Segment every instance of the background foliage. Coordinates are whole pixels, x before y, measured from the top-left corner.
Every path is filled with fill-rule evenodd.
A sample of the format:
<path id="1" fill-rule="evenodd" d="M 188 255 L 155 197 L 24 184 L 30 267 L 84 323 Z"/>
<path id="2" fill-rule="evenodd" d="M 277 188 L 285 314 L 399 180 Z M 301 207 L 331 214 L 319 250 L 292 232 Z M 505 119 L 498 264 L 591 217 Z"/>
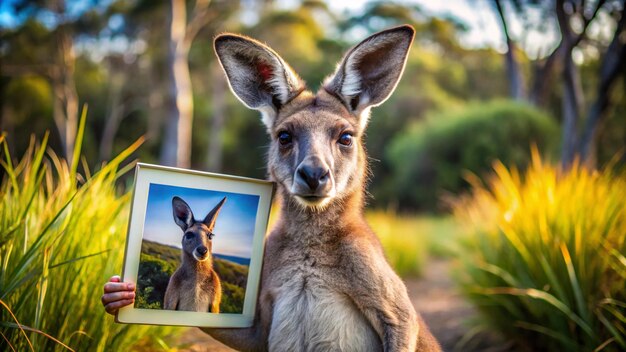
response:
<path id="1" fill-rule="evenodd" d="M 387 157 L 391 164 L 393 177 L 389 177 L 386 181 L 389 188 L 384 194 L 395 195 L 395 199 L 403 209 L 410 208 L 433 211 L 437 210 L 443 193 L 458 194 L 468 189 L 469 184 L 462 177 L 468 172 L 480 175 L 489 168 L 494 161 L 498 160 L 507 165 L 525 168 L 530 160 L 530 145 L 536 145 L 543 155 L 555 157 L 559 142 L 554 137 L 558 132 L 557 124 L 550 116 L 528 105 L 509 101 L 492 101 L 488 103 L 476 103 L 456 112 L 437 114 L 410 127 L 408 131 L 394 139 L 388 150 Z"/>
<path id="2" fill-rule="evenodd" d="M 435 196 L 445 191 L 457 192 L 465 164 L 441 160 L 457 170 L 442 171 L 439 160 L 409 160 L 404 168 L 397 158 L 411 145 L 426 143 L 408 140 L 425 136 L 419 129 L 454 124 L 446 119 L 456 120 L 461 130 L 465 125 L 460 121 L 466 116 L 480 114 L 476 105 L 508 97 L 507 68 L 503 55 L 493 48 L 466 46 L 463 41 L 470 25 L 451 15 L 444 15 L 410 3 L 370 2 L 358 10 L 339 15 L 322 1 L 305 1 L 286 7 L 271 1 L 254 2 L 214 1 L 208 3 L 206 22 L 191 41 L 188 57 L 194 104 L 190 167 L 194 168 L 262 178 L 266 175 L 263 160 L 267 136 L 256 112 L 246 109 L 229 91 L 212 50 L 212 39 L 218 32 L 229 31 L 251 35 L 275 48 L 315 90 L 348 48 L 369 33 L 401 23 L 411 23 L 418 32 L 403 77 L 390 100 L 374 110 L 366 141 L 372 163 L 371 202 L 373 206 L 437 210 Z M 30 134 L 40 135 L 50 129 L 50 146 L 62 155 L 64 150 L 55 118 L 60 103 L 57 80 L 49 71 L 60 71 L 71 77 L 77 95 L 79 106 L 87 102 L 92 108 L 86 127 L 83 150 L 87 163 L 92 167 L 114 155 L 141 136 L 147 136 L 147 142 L 134 154 L 145 162 L 160 162 L 167 146 L 165 131 L 173 129 L 168 122 L 171 89 L 167 66 L 169 3 L 140 0 L 121 0 L 79 8 L 70 0 L 63 9 L 51 9 L 44 3 L 12 0 L 22 12 L 14 25 L 0 28 L 0 38 L 4 44 L 0 56 L 4 63 L 0 71 L 0 100 L 2 104 L 2 130 L 7 132 L 7 141 L 19 156 L 25 149 Z M 610 101 L 596 137 L 595 161 L 601 166 L 624 148 L 626 125 L 620 115 L 626 108 L 624 94 L 626 81 L 618 78 L 609 93 Z M 584 59 L 576 64 L 582 91 L 580 106 L 590 106 L 598 94 L 593 90 L 600 82 L 599 75 L 609 39 L 595 31 L 577 53 Z M 471 171 L 480 175 L 489 172 L 489 162 L 502 156 L 497 151 L 529 149 L 529 140 L 542 138 L 550 132 L 550 147 L 561 144 L 561 132 L 542 123 L 541 136 L 519 137 L 519 145 L 512 146 L 500 133 L 500 125 L 495 123 L 482 125 L 481 135 L 489 137 L 490 146 L 481 150 L 483 162 L 471 164 Z M 431 189 L 430 195 L 407 200 L 406 187 L 392 187 L 396 180 L 407 181 L 417 164 L 444 174 L 445 182 L 424 184 Z M 563 105 L 561 81 L 557 72 L 543 80 L 551 85 L 541 104 L 535 103 L 552 122 L 562 128 Z M 516 59 L 529 90 L 534 82 L 534 69 L 545 64 L 546 58 L 529 59 L 524 51 L 516 50 Z M 522 2 L 519 6 L 504 6 L 511 18 L 518 11 L 539 11 L 546 26 L 556 21 L 552 9 Z M 60 58 L 55 41 L 66 36 L 73 40 L 71 68 Z M 599 11 L 598 26 L 612 21 L 619 13 L 620 6 L 609 0 Z M 463 140 L 446 139 L 449 150 L 464 150 L 473 135 L 467 132 Z M 186 8 L 189 22 L 199 13 L 195 1 L 189 1 Z M 518 156 L 513 164 L 522 166 Z M 430 116 L 429 122 L 419 123 Z"/>
<path id="3" fill-rule="evenodd" d="M 61 346 L 53 338 L 79 350 L 167 349 L 166 336 L 186 330 L 172 328 L 116 325 L 101 309 L 99 299 L 104 281 L 120 271 L 130 183 L 124 159 L 137 158 L 144 162 L 171 163 L 165 155 L 187 143 L 191 153 L 184 167 L 263 178 L 267 136 L 257 113 L 246 109 L 229 91 L 212 49 L 214 35 L 226 31 L 247 34 L 273 46 L 315 90 L 348 48 L 373 32 L 406 22 L 418 32 L 402 78 L 390 100 L 373 110 L 366 140 L 371 166 L 367 219 L 380 238 L 390 263 L 404 276 L 420 276 L 432 258 L 459 261 L 463 291 L 482 313 L 477 326 L 504 333 L 510 340 L 533 350 L 620 350 L 626 347 L 625 277 L 624 174 L 626 135 L 626 19 L 623 0 L 564 0 L 542 1 L 504 0 L 466 2 L 475 19 L 430 10 L 434 4 L 454 4 L 462 9 L 464 2 L 372 1 L 340 12 L 334 3 L 321 1 L 141 0 L 83 1 L 9 0 L 0 2 L 0 139 L 2 148 L 0 234 L 0 348 L 48 350 Z M 191 115 L 190 132 L 181 140 L 172 140 L 179 112 L 172 108 L 184 93 L 175 86 L 172 71 L 175 48 L 182 48 L 183 67 L 189 67 Z M 158 275 L 139 289 L 138 304 L 158 303 L 158 289 L 176 266 L 164 258 L 143 258 Z M 242 269 L 215 262 L 219 272 L 233 278 L 223 286 L 232 307 L 242 299 Z M 186 13 L 182 46 L 174 45 L 170 33 L 174 3 Z M 500 27 L 488 34 L 492 44 L 471 44 L 472 30 L 482 27 L 492 15 Z M 593 142 L 582 163 L 574 162 L 587 135 Z M 79 119 L 79 109 L 87 103 L 90 107 L 89 119 Z M 529 155 L 533 144 L 541 157 Z"/>

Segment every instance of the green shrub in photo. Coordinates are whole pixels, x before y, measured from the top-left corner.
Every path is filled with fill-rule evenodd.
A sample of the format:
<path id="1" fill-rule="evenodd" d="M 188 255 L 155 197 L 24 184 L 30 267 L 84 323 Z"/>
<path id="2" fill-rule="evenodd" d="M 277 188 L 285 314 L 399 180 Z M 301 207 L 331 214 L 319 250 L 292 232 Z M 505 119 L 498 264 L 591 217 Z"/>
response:
<path id="1" fill-rule="evenodd" d="M 222 281 L 228 282 L 234 285 L 238 286 L 244 290 L 246 289 L 249 268 L 247 266 L 239 264 L 226 260 L 220 258 L 214 257 L 214 268 L 217 273 Z"/>
<path id="2" fill-rule="evenodd" d="M 164 301 L 165 292 L 169 283 L 169 279 L 174 272 L 176 267 L 170 263 L 161 259 L 145 254 L 140 254 L 140 263 L 138 275 L 136 295 L 135 308 L 156 309 L 161 309 Z"/>
<path id="3" fill-rule="evenodd" d="M 476 103 L 455 112 L 438 114 L 415 125 L 407 132 L 392 141 L 388 154 L 393 169 L 392 176 L 384 186 L 400 207 L 431 211 L 437 211 L 442 194 L 457 194 L 469 187 L 463 176 L 468 171 L 480 176 L 490 170 L 493 161 L 499 160 L 506 164 L 524 168 L 530 161 L 530 145 L 537 145 L 543 155 L 551 155 L 557 148 L 559 141 L 554 137 L 559 135 L 556 122 L 548 115 L 526 104 L 503 100 L 484 103 Z"/>
<path id="4" fill-rule="evenodd" d="M 458 278 L 465 294 L 482 312 L 482 326 L 487 330 L 498 330 L 530 351 L 626 351 L 626 173 L 613 171 L 610 167 L 601 171 L 592 171 L 576 165 L 568 172 L 541 163 L 535 149 L 532 166 L 522 174 L 499 163 L 495 166 L 495 174 L 486 185 L 474 178 L 471 194 L 457 203 L 453 212 L 467 232 L 463 271 Z"/>
<path id="5" fill-rule="evenodd" d="M 245 289 L 240 286 L 231 283 L 226 281 L 222 281 L 222 299 L 220 303 L 220 313 L 232 313 L 241 314 L 243 311 L 243 306 L 245 295 Z"/>

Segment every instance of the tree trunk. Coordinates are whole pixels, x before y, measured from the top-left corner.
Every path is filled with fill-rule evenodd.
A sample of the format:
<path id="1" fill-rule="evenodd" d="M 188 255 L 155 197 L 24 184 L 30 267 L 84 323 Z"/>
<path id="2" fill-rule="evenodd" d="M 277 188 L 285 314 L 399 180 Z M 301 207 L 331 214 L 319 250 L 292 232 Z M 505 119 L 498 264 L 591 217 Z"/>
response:
<path id="1" fill-rule="evenodd" d="M 614 83 L 618 77 L 626 71 L 626 44 L 622 38 L 626 32 L 626 9 L 622 8 L 621 13 L 621 17 L 618 23 L 612 40 L 605 54 L 601 63 L 596 99 L 587 114 L 585 125 L 582 134 L 579 146 L 579 152 L 583 161 L 586 162 L 592 158 L 590 154 L 593 149 L 594 139 L 598 125 L 610 103 L 610 96 Z"/>
<path id="2" fill-rule="evenodd" d="M 75 56 L 72 37 L 65 28 L 59 28 L 57 33 L 58 37 L 58 60 L 54 69 L 51 75 L 51 83 L 53 91 L 53 116 L 62 144 L 64 155 L 69 161 L 72 157 L 75 146 L 78 123 L 78 97 L 74 80 Z"/>
<path id="3" fill-rule="evenodd" d="M 127 77 L 130 77 L 132 68 L 124 64 L 120 65 L 114 60 L 109 60 L 107 69 L 110 73 L 109 78 L 109 84 L 107 104 L 106 119 L 101 139 L 99 156 L 101 161 L 107 161 L 113 156 L 114 143 L 123 119 L 133 110 L 134 100 L 124 101 L 123 96 L 124 91 L 127 81 Z M 149 116 L 151 121 L 160 109 L 160 107 L 149 105 L 149 109 L 153 111 Z M 155 85 L 147 85 L 152 88 L 150 94 L 159 91 Z M 149 121 L 148 126 L 154 125 Z M 146 131 L 146 140 L 149 134 Z"/>
<path id="4" fill-rule="evenodd" d="M 113 105 L 106 122 L 100 145 L 100 161 L 106 161 L 110 159 L 112 155 L 114 144 L 115 137 L 119 128 L 121 122 L 124 116 L 124 112 L 125 108 L 123 103 L 118 105 L 114 106 Z"/>
<path id="5" fill-rule="evenodd" d="M 536 66 L 533 73 L 533 82 L 529 94 L 529 101 L 536 106 L 541 107 L 545 107 L 547 106 L 551 90 L 553 86 L 554 79 L 553 77 L 555 72 L 558 72 L 561 68 L 561 64 L 563 53 L 563 46 L 561 44 L 547 57 L 543 63 Z"/>
<path id="6" fill-rule="evenodd" d="M 500 0 L 496 0 L 495 5 L 505 36 L 507 47 L 507 52 L 505 56 L 507 75 L 509 86 L 510 96 L 516 100 L 522 100 L 525 98 L 524 85 L 523 79 L 520 72 L 519 64 L 516 59 L 515 54 L 515 45 L 513 41 L 510 37 L 507 24 L 501 4 Z"/>
<path id="7" fill-rule="evenodd" d="M 109 107 L 108 112 L 100 145 L 100 160 L 105 161 L 111 158 L 113 150 L 115 137 L 125 113 L 126 107 L 121 101 L 121 95 L 123 87 L 123 75 L 112 73 L 111 76 L 111 87 Z"/>
<path id="8" fill-rule="evenodd" d="M 169 96 L 166 102 L 169 106 L 166 127 L 161 156 L 161 162 L 166 165 L 186 168 L 190 167 L 191 155 L 193 104 L 192 90 L 188 62 L 188 55 L 189 47 L 185 41 L 186 19 L 186 5 L 184 0 L 171 0 L 172 7 L 170 29 L 170 40 L 167 59 L 170 79 Z"/>
<path id="9" fill-rule="evenodd" d="M 563 80 L 562 117 L 563 122 L 562 135 L 562 149 L 561 164 L 564 169 L 568 169 L 572 164 L 576 154 L 577 126 L 580 114 L 582 110 L 583 98 L 582 88 L 577 67 L 573 61 L 572 54 L 574 47 L 578 44 L 578 40 L 570 27 L 569 18 L 565 11 L 565 5 L 563 0 L 556 1 L 556 13 L 560 31 L 562 38 L 562 42 L 557 50 L 562 50 L 563 66 L 563 70 L 562 74 Z"/>
<path id="10" fill-rule="evenodd" d="M 568 169 L 574 160 L 576 149 L 577 124 L 579 117 L 579 93 L 577 89 L 576 79 L 577 71 L 570 52 L 565 58 L 565 63 L 563 73 L 562 124 L 562 149 L 561 164 L 564 169 Z"/>
<path id="11" fill-rule="evenodd" d="M 213 112 L 209 134 L 209 141 L 207 157 L 207 170 L 214 172 L 222 172 L 223 141 L 223 132 L 225 116 L 225 95 L 227 87 L 223 72 L 217 61 L 214 61 L 212 68 L 212 108 Z"/>

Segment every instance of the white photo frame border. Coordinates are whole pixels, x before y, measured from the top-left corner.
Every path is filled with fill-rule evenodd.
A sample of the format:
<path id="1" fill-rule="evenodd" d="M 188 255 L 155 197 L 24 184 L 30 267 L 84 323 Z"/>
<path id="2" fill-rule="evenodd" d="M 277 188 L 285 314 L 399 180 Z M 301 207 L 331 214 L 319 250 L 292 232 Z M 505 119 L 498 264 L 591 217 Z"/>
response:
<path id="1" fill-rule="evenodd" d="M 242 328 L 252 326 L 257 302 L 264 250 L 264 240 L 268 225 L 272 199 L 275 191 L 274 182 L 250 178 L 183 169 L 143 163 L 136 163 L 135 178 L 122 272 L 122 281 L 137 285 L 138 273 L 150 184 L 159 184 L 171 186 L 253 195 L 259 196 L 252 244 L 252 248 L 242 314 L 230 313 L 215 313 L 136 308 L 132 305 L 119 309 L 114 320 L 118 323 L 181 326 Z"/>

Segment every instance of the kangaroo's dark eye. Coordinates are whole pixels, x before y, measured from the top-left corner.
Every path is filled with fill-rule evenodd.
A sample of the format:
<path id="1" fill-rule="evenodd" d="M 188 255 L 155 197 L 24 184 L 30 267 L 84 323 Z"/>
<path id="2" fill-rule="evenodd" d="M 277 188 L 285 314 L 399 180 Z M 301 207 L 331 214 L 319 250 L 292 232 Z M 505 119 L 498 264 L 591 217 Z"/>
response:
<path id="1" fill-rule="evenodd" d="M 192 234 L 194 233 L 188 232 L 184 234 L 184 239 L 187 240 L 192 239 L 194 235 Z"/>
<path id="2" fill-rule="evenodd" d="M 292 142 L 292 138 L 291 134 L 285 131 L 283 131 L 278 134 L 278 139 L 279 143 L 283 146 L 287 146 L 288 145 Z"/>
<path id="3" fill-rule="evenodd" d="M 207 235 L 210 241 L 211 239 L 212 241 L 212 239 L 215 235 L 214 233 L 210 232 L 208 232 Z"/>
<path id="4" fill-rule="evenodd" d="M 338 143 L 344 146 L 351 146 L 353 142 L 353 135 L 347 132 L 343 132 L 338 141 Z"/>

